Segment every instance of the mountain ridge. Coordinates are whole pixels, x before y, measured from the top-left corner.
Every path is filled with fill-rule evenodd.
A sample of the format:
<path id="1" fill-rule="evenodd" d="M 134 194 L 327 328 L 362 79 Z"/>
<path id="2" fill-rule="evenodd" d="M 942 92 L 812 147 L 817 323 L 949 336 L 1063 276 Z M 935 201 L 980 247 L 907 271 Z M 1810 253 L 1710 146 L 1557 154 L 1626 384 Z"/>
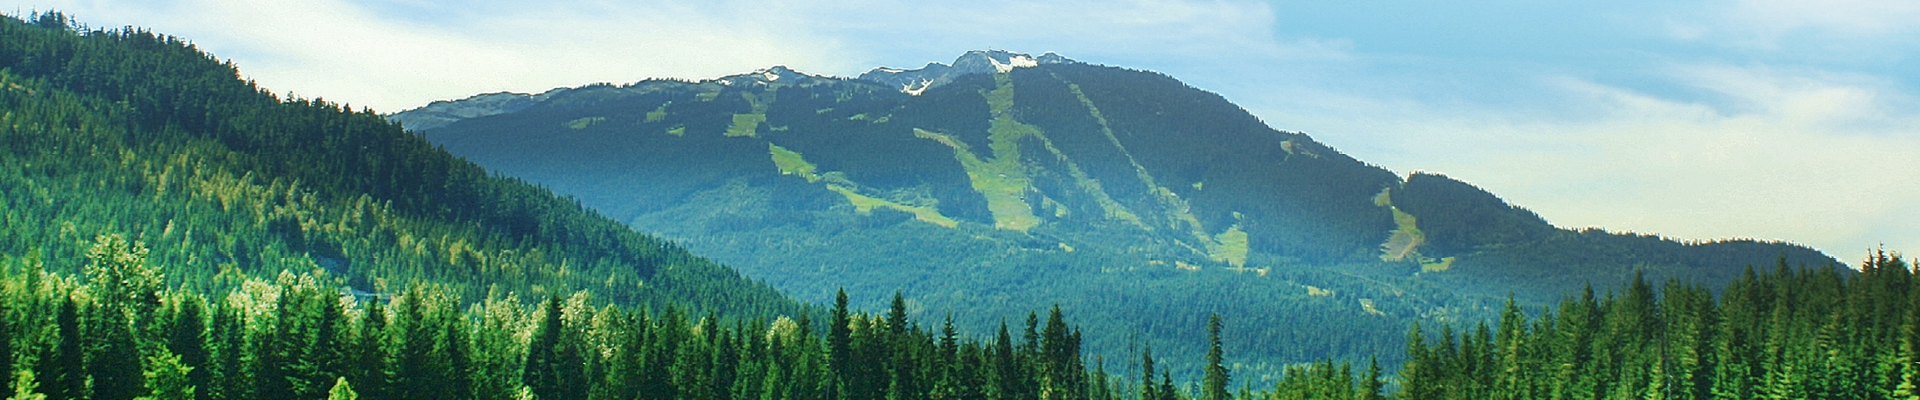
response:
<path id="1" fill-rule="evenodd" d="M 1175 356 L 1202 350 L 1186 345 L 1202 320 L 1141 318 L 1143 314 L 1203 315 L 1210 311 L 1256 327 L 1228 339 L 1229 348 L 1268 343 L 1247 359 L 1273 365 L 1403 347 L 1399 338 L 1366 337 L 1414 322 L 1490 318 L 1511 292 L 1528 304 L 1544 304 L 1591 283 L 1608 288 L 1641 273 L 1652 279 L 1687 279 L 1715 285 L 1734 279 L 1746 265 L 1834 263 L 1833 259 L 1803 246 L 1749 241 L 1679 243 L 1652 236 L 1560 229 L 1478 187 L 1434 173 L 1398 174 L 1348 156 L 1301 133 L 1278 130 L 1216 94 L 1196 89 L 1164 74 L 1065 61 L 1012 68 L 1019 53 L 970 52 L 974 73 L 950 74 L 954 67 L 877 71 L 891 78 L 917 79 L 923 86 L 854 78 L 814 77 L 805 83 L 740 75 L 700 82 L 663 80 L 573 88 L 517 112 L 465 119 L 415 133 L 499 173 L 550 186 L 642 231 L 658 234 L 736 267 L 804 300 L 821 301 L 846 286 L 858 306 L 879 307 L 888 291 L 903 291 L 921 313 L 954 313 L 962 325 L 988 330 L 997 319 L 1054 304 L 1108 325 L 1088 341 L 1110 355 L 1145 340 Z"/>

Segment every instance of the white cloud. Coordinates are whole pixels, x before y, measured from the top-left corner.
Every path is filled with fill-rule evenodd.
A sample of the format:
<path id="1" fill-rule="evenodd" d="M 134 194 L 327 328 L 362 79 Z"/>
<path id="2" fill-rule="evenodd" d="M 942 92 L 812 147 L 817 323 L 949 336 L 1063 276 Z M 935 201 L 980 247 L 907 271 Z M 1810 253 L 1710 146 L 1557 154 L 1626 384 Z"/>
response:
<path id="1" fill-rule="evenodd" d="M 749 20 L 663 4 L 629 8 L 611 5 L 577 8 L 515 9 L 503 4 L 449 4 L 445 8 L 480 7 L 460 14 L 457 20 L 435 25 L 372 12 L 370 8 L 339 0 L 187 0 L 155 3 L 124 2 L 52 1 L 36 7 L 62 9 L 95 26 L 136 25 L 188 38 L 218 56 L 233 59 L 245 75 L 276 91 L 366 106 L 389 112 L 421 105 L 429 101 L 496 91 L 532 91 L 597 82 L 629 82 L 651 77 L 707 78 L 783 63 L 816 63 L 832 52 L 833 40 L 817 40 L 802 32 L 778 32 L 758 26 Z"/>
<path id="2" fill-rule="evenodd" d="M 1816 29 L 1847 36 L 1878 36 L 1902 33 L 1920 28 L 1920 3 L 1908 0 L 1831 0 L 1811 1 L 1789 0 L 1739 0 L 1732 5 L 1731 20 L 1747 24 L 1748 28 L 1765 33 L 1775 33 L 1798 29 Z"/>
<path id="3" fill-rule="evenodd" d="M 1563 102 L 1549 106 L 1587 109 L 1580 118 L 1474 106 L 1460 107 L 1329 94 L 1333 105 L 1290 112 L 1285 118 L 1330 130 L 1317 136 L 1362 158 L 1398 169 L 1440 172 L 1480 186 L 1565 227 L 1594 226 L 1696 240 L 1746 238 L 1789 241 L 1810 245 L 1844 260 L 1857 258 L 1864 249 L 1885 242 L 1891 249 L 1920 249 L 1920 196 L 1920 136 L 1920 115 L 1907 95 L 1887 91 L 1872 78 L 1808 71 L 1714 65 L 1672 67 L 1665 74 L 1676 82 L 1723 97 L 1725 101 L 1710 103 L 1682 101 L 1574 78 L 1548 79 Z"/>
<path id="4" fill-rule="evenodd" d="M 1868 45 L 1890 41 L 1912 43 L 1911 35 L 1920 31 L 1920 3 L 1908 0 L 1833 0 L 1811 1 L 1789 0 L 1721 0 L 1705 2 L 1691 11 L 1666 16 L 1668 35 L 1686 40 L 1768 50 L 1782 50 L 1782 42 L 1794 37 L 1818 38 L 1818 43 L 1846 48 L 1861 46 L 1854 41 L 1867 40 Z M 1834 49 L 1810 48 L 1802 46 L 1799 51 L 1830 51 Z"/>
<path id="5" fill-rule="evenodd" d="M 780 64 L 817 74 L 854 75 L 881 64 L 910 67 L 931 61 L 945 62 L 967 50 L 991 47 L 1026 52 L 1058 51 L 1071 57 L 1139 68 L 1176 69 L 1195 58 L 1231 56 L 1217 64 L 1268 62 L 1282 58 L 1341 57 L 1344 42 L 1337 40 L 1276 41 L 1273 37 L 1273 12 L 1263 2 L 1157 0 L 1028 2 L 1007 0 L 900 2 L 895 1 L 747 0 L 704 2 L 585 0 L 538 4 L 496 1 L 442 3 L 399 1 L 310 0 L 188 0 L 145 2 L 70 0 L 39 0 L 39 9 L 58 8 L 97 26 L 135 25 L 189 38 L 216 55 L 234 60 L 246 76 L 273 90 L 396 111 L 433 101 L 495 91 L 532 92 L 596 82 L 631 82 L 653 77 L 710 78 Z"/>

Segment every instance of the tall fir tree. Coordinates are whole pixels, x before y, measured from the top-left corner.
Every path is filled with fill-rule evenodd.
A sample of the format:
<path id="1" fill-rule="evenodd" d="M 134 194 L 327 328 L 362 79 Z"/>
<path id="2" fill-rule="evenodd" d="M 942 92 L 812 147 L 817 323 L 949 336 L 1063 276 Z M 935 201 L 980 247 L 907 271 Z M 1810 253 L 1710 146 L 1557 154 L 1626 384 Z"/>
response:
<path id="1" fill-rule="evenodd" d="M 1232 397 L 1227 390 L 1227 386 L 1230 380 L 1230 373 L 1224 364 L 1222 344 L 1221 340 L 1222 320 L 1218 315 L 1211 315 L 1207 326 L 1209 349 L 1206 356 L 1206 365 L 1203 378 L 1202 398 L 1206 400 L 1228 400 Z"/>
<path id="2" fill-rule="evenodd" d="M 49 359 L 42 364 L 38 369 L 46 372 L 52 383 L 44 388 L 49 397 L 56 399 L 78 399 L 88 397 L 87 388 L 88 376 L 84 357 L 86 348 L 76 301 L 66 294 L 57 295 L 58 310 L 55 318 L 58 341 Z"/>

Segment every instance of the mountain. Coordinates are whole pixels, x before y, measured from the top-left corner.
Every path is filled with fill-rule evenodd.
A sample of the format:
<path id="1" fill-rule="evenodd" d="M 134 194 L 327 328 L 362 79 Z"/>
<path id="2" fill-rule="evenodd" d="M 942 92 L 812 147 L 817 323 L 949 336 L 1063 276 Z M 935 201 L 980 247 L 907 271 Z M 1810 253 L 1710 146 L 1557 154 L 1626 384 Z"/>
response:
<path id="1" fill-rule="evenodd" d="M 1739 240 L 1687 244 L 1655 236 L 1560 228 L 1471 184 L 1432 173 L 1398 174 L 1350 157 L 1301 133 L 1276 130 L 1226 99 L 1158 73 L 1089 64 L 1050 54 L 1038 57 L 1000 51 L 975 51 L 954 61 L 913 70 L 878 68 L 855 79 L 810 75 L 780 67 L 703 81 L 658 80 L 557 89 L 536 95 L 504 93 L 436 103 L 388 117 L 448 151 L 493 171 L 548 187 L 616 219 L 738 268 L 804 301 L 824 301 L 842 286 L 855 295 L 854 304 L 876 310 L 890 292 L 901 291 L 919 318 L 950 317 L 980 331 L 1052 304 L 1087 319 L 1091 351 L 1117 356 L 1147 346 L 1174 358 L 1199 359 L 1205 314 L 1220 314 L 1228 323 L 1227 349 L 1258 372 L 1328 356 L 1362 358 L 1404 349 L 1402 331 L 1413 321 L 1471 321 L 1493 316 L 1510 294 L 1524 305 L 1545 305 L 1588 284 L 1611 289 L 1639 274 L 1653 280 L 1686 279 L 1717 287 L 1753 265 L 1827 265 L 1836 261 L 1805 246 Z"/>
<path id="2" fill-rule="evenodd" d="M 239 77 L 238 70 L 181 39 L 137 29 L 80 31 L 61 13 L 47 13 L 30 22 L 0 17 L 0 148 L 0 259 L 79 277 L 95 238 L 122 237 L 144 245 L 146 264 L 162 267 L 171 286 L 209 294 L 286 273 L 312 277 L 363 296 L 384 296 L 420 285 L 432 285 L 472 302 L 514 293 L 528 300 L 586 290 L 600 300 L 644 308 L 670 307 L 741 317 L 797 314 L 807 306 L 666 241 L 640 234 L 575 202 L 516 179 L 495 177 L 477 165 L 456 158 L 372 112 L 315 99 L 281 98 Z"/>

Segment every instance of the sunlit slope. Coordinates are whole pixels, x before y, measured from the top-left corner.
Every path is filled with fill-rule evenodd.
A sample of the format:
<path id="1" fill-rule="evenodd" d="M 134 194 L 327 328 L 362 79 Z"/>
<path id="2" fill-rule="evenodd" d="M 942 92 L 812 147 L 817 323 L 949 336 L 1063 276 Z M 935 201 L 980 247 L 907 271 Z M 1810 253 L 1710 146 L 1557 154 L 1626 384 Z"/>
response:
<path id="1" fill-rule="evenodd" d="M 1653 237 L 1560 229 L 1473 186 L 1432 174 L 1402 175 L 1353 159 L 1303 134 L 1276 130 L 1225 99 L 1160 74 L 1063 60 L 1022 63 L 1016 54 L 975 51 L 954 64 L 988 65 L 977 72 L 901 82 L 810 76 L 780 67 L 701 82 L 655 80 L 626 85 L 596 85 L 532 95 L 498 94 L 432 105 L 393 116 L 449 151 L 504 174 L 547 186 L 647 232 L 660 234 L 808 300 L 826 300 L 837 287 L 849 287 L 856 303 L 877 306 L 887 293 L 901 289 L 922 314 L 946 315 L 983 329 L 1055 302 L 1102 325 L 1088 333 L 1097 351 L 1147 343 L 1174 353 L 1192 349 L 1201 319 L 1154 316 L 1222 314 L 1246 328 L 1228 340 L 1260 362 L 1292 362 L 1401 347 L 1400 328 L 1412 320 L 1482 318 L 1511 292 L 1524 301 L 1549 301 L 1589 283 L 1611 288 L 1639 270 L 1655 280 L 1676 277 L 1723 283 L 1750 264 L 1829 263 L 1830 258 L 1801 246 L 1751 242 L 1684 244 Z M 529 103 L 516 111 L 500 109 L 501 95 Z"/>
<path id="2" fill-rule="evenodd" d="M 528 298 L 587 290 L 604 300 L 649 307 L 671 306 L 743 316 L 797 313 L 803 306 L 760 284 L 665 241 L 639 234 L 577 203 L 513 178 L 494 177 L 478 166 L 452 156 L 373 113 L 319 100 L 282 98 L 239 78 L 237 70 L 183 40 L 138 30 L 76 31 L 57 13 L 32 22 L 0 18 L 0 144 L 0 217 L 0 257 L 45 260 L 47 270 L 77 274 L 88 245 L 98 235 L 117 235 L 146 244 L 149 263 L 161 267 L 176 286 L 217 291 L 253 277 L 311 273 L 371 295 L 401 291 L 418 284 L 436 284 L 471 301 L 512 292 Z"/>

